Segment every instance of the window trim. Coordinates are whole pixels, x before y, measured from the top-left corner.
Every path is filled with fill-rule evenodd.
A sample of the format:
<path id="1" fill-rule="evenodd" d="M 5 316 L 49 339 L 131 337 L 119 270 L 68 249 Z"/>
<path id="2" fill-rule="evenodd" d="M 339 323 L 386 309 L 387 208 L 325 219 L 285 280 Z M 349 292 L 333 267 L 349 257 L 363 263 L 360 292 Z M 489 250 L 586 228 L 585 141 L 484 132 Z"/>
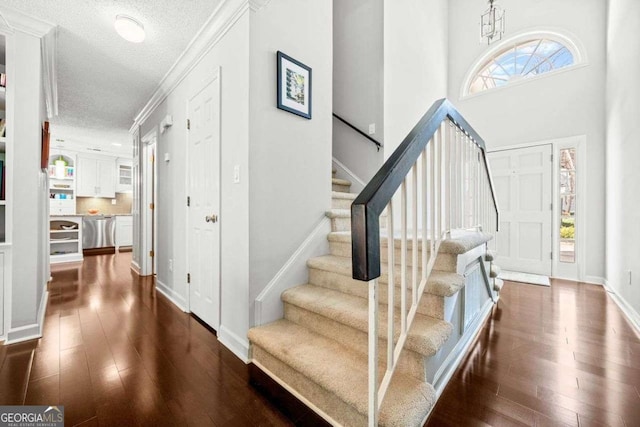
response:
<path id="1" fill-rule="evenodd" d="M 460 92 L 460 100 L 471 98 L 521 84 L 583 67 L 588 65 L 587 55 L 583 46 L 575 36 L 563 30 L 537 28 L 523 31 L 517 33 L 511 37 L 496 44 L 487 50 L 473 62 L 473 65 L 466 74 Z M 573 56 L 574 60 L 574 64 L 530 77 L 498 87 L 492 88 L 471 94 L 469 91 L 470 84 L 481 70 L 486 66 L 487 61 L 497 56 L 502 52 L 516 44 L 534 39 L 548 39 L 559 43 L 565 46 Z"/>

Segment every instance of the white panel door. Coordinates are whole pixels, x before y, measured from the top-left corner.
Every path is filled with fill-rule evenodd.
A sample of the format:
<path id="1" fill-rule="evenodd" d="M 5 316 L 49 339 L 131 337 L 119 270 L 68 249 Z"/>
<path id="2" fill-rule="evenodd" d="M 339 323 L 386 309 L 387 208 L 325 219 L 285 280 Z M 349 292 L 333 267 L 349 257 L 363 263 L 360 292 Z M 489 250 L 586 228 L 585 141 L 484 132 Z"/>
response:
<path id="1" fill-rule="evenodd" d="M 190 199 L 188 233 L 188 270 L 190 278 L 189 293 L 190 311 L 216 330 L 219 326 L 220 310 L 220 231 L 218 218 L 220 211 L 220 181 L 219 177 L 220 159 L 220 95 L 219 72 L 216 72 L 214 78 L 202 86 L 188 101 L 188 110 L 190 125 L 188 140 L 189 157 L 188 170 L 188 195 Z"/>
<path id="2" fill-rule="evenodd" d="M 497 257 L 496 264 L 506 270 L 551 276 L 552 251 L 552 145 L 544 145 L 532 147 L 499 151 L 488 153 L 500 210 L 500 230 L 497 235 Z"/>

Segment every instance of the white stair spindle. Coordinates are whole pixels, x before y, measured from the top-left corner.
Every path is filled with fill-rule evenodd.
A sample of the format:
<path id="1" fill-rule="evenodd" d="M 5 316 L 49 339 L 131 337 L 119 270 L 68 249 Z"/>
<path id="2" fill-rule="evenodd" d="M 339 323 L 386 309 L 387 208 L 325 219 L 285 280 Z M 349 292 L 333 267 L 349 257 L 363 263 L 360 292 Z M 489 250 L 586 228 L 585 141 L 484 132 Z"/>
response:
<path id="1" fill-rule="evenodd" d="M 412 206 L 413 210 L 412 227 L 412 303 L 414 306 L 417 302 L 418 274 L 418 199 L 418 163 L 416 163 L 413 168 L 412 175 Z"/>
<path id="2" fill-rule="evenodd" d="M 393 227 L 393 202 L 391 201 L 387 207 L 387 247 L 388 261 L 388 298 L 387 302 L 388 306 L 388 337 L 394 337 L 394 320 L 393 322 L 395 302 L 394 300 L 395 280 L 394 276 L 395 256 L 394 234 Z M 395 364 L 394 355 L 394 346 L 393 339 L 387 339 L 387 371 L 391 370 Z"/>
<path id="3" fill-rule="evenodd" d="M 401 301 L 400 317 L 401 323 L 401 332 L 403 335 L 406 331 L 406 303 L 407 281 L 407 203 L 407 179 L 405 178 L 401 187 L 401 293 L 400 297 Z"/>
<path id="4" fill-rule="evenodd" d="M 368 385 L 368 396 L 369 400 L 368 405 L 368 423 L 369 427 L 378 427 L 378 413 L 379 409 L 378 394 L 378 350 L 377 346 L 378 334 L 378 280 L 375 279 L 368 282 L 369 290 L 369 295 L 368 302 L 369 312 L 368 350 L 368 374 L 369 378 Z"/>

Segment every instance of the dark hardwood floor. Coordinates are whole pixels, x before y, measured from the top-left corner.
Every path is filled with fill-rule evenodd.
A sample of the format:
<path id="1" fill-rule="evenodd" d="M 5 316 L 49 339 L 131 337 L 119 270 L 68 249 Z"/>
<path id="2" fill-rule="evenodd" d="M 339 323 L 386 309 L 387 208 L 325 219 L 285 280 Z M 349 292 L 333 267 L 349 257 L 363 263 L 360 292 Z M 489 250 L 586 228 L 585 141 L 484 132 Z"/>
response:
<path id="1" fill-rule="evenodd" d="M 499 426 L 523 425 L 534 426 L 640 426 L 640 338 L 602 287 L 552 279 L 552 287 L 506 283 L 499 302 L 467 356 L 444 391 L 426 426 L 494 425 Z"/>
<path id="2" fill-rule="evenodd" d="M 291 413 L 288 419 L 248 383 L 250 369 L 223 346 L 210 331 L 155 292 L 152 278 L 140 278 L 129 271 L 130 253 L 86 257 L 84 263 L 54 267 L 43 339 L 0 347 L 0 404 L 64 404 L 67 425 L 101 425 L 116 426 L 139 425 L 251 426 L 310 425 L 316 419 L 306 410 Z M 505 425 L 606 425 L 631 427 L 640 425 L 640 340 L 601 287 L 554 280 L 551 288 L 507 282 L 500 301 L 428 420 L 427 426 Z"/>

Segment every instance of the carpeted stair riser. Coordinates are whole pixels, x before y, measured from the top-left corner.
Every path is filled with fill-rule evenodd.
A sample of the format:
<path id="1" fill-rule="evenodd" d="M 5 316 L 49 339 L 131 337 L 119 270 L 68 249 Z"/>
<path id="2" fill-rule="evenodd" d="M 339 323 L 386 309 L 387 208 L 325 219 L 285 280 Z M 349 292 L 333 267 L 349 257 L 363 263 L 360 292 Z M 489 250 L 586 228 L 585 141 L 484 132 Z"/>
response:
<path id="1" fill-rule="evenodd" d="M 455 272 L 457 271 L 457 254 L 438 253 L 434 267 L 435 270 Z M 352 254 L 352 248 L 351 243 L 348 243 L 330 240 L 330 251 L 331 255 L 351 258 Z M 386 263 L 388 262 L 388 250 L 386 244 L 381 244 L 381 250 L 380 252 L 381 262 Z M 413 266 L 413 251 L 411 246 L 409 243 L 407 253 L 407 266 Z M 395 248 L 394 253 L 394 260 L 397 265 L 401 265 L 401 248 Z M 422 251 L 420 247 L 418 250 L 418 266 L 422 266 Z"/>
<path id="2" fill-rule="evenodd" d="M 352 328 L 333 320 L 291 304 L 284 303 L 284 318 L 330 339 L 334 340 L 367 358 L 368 352 L 368 333 Z M 404 349 L 396 369 L 403 374 L 411 376 L 421 381 L 425 381 L 424 356 L 408 349 Z M 381 368 L 386 368 L 387 339 L 378 339 L 379 364 Z M 381 323 L 378 327 L 387 329 L 386 322 L 383 326 Z"/>
<path id="3" fill-rule="evenodd" d="M 340 192 L 344 192 L 346 193 L 350 192 L 350 185 L 334 184 L 332 184 L 332 191 Z"/>
<path id="4" fill-rule="evenodd" d="M 256 344 L 252 344 L 252 357 L 267 369 L 321 410 L 330 415 L 343 426 L 367 426 L 367 417 L 360 413 L 354 408 L 339 398 L 335 394 L 314 382 L 303 374 L 295 370 L 272 355 L 267 351 Z"/>
<path id="5" fill-rule="evenodd" d="M 351 193 L 343 193 L 346 194 L 355 196 L 353 198 L 349 197 L 350 198 L 340 197 L 336 197 L 334 192 L 334 196 L 332 197 L 332 201 L 331 208 L 334 209 L 350 209 L 356 195 Z"/>
<path id="6" fill-rule="evenodd" d="M 332 232 L 336 232 L 351 231 L 351 216 L 330 216 L 331 222 L 331 226 Z M 386 222 L 382 221 L 381 220 L 381 224 L 380 228 L 382 229 L 386 228 Z"/>
<path id="7" fill-rule="evenodd" d="M 365 341 L 359 344 L 365 353 L 367 348 L 366 334 L 368 330 L 368 304 L 367 300 L 312 285 L 301 285 L 285 291 L 282 295 L 282 299 L 285 304 L 290 304 L 323 317 L 328 321 L 335 322 L 345 333 L 352 335 L 351 328 L 364 333 Z M 447 322 L 427 316 L 417 314 L 407 336 L 405 344 L 405 350 L 410 350 L 425 356 L 432 356 L 448 339 L 452 331 L 452 325 Z M 399 309 L 394 312 L 395 334 L 394 340 L 398 338 L 400 330 L 400 322 Z M 387 308 L 381 304 L 379 314 L 379 323 L 386 326 Z M 379 332 L 379 339 L 386 339 L 386 328 L 381 328 Z"/>
<path id="8" fill-rule="evenodd" d="M 439 295 L 444 297 L 451 296 L 458 292 L 464 285 L 464 276 L 451 272 L 433 270 L 428 279 L 428 282 L 425 288 L 425 293 Z M 352 262 L 350 258 L 340 257 L 329 255 L 311 258 L 307 262 L 307 267 L 338 273 L 348 279 L 352 279 Z M 381 274 L 378 278 L 379 283 L 384 284 L 388 284 L 388 264 L 381 264 Z M 394 273 L 394 284 L 400 288 L 402 276 L 401 275 L 402 267 L 395 264 Z M 407 271 L 407 289 L 412 289 L 412 279 L 411 271 Z M 421 278 L 421 269 L 418 269 L 418 278 Z"/>
<path id="9" fill-rule="evenodd" d="M 282 320 L 249 331 L 249 338 L 252 343 L 252 359 L 260 364 L 274 375 L 331 417 L 338 425 L 351 426 L 367 426 L 367 396 L 368 382 L 366 357 L 360 355 L 332 340 L 321 336 L 286 320 Z M 435 391 L 431 385 L 397 373 L 392 380 L 386 397 L 380 409 L 379 426 L 393 426 L 420 425 L 435 402 Z M 379 370 L 379 382 L 384 372 Z"/>
<path id="10" fill-rule="evenodd" d="M 323 270 L 309 267 L 309 283 L 311 284 L 338 291 L 351 295 L 366 299 L 368 298 L 368 283 L 356 280 L 336 272 Z M 418 309 L 418 313 L 436 318 L 444 321 L 444 297 L 427 293 L 425 293 L 419 303 Z M 388 290 L 387 283 L 379 281 L 379 301 L 386 305 L 388 301 Z M 395 289 L 394 305 L 400 308 L 400 288 L 398 283 Z"/>

